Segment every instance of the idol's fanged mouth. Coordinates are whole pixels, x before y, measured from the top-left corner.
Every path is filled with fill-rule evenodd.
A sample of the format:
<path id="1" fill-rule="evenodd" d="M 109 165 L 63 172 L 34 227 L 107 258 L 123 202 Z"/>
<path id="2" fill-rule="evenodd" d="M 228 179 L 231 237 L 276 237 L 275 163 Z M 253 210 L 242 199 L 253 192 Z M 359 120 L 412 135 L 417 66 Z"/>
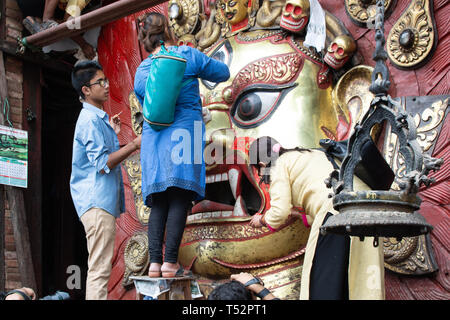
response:
<path id="1" fill-rule="evenodd" d="M 216 167 L 208 172 L 206 178 L 206 192 L 205 199 L 195 204 L 190 213 L 187 219 L 187 224 L 206 223 L 224 221 L 246 221 L 250 220 L 252 215 L 262 210 L 262 199 L 263 195 L 259 192 L 251 175 L 247 164 L 237 164 L 227 165 L 223 164 Z"/>

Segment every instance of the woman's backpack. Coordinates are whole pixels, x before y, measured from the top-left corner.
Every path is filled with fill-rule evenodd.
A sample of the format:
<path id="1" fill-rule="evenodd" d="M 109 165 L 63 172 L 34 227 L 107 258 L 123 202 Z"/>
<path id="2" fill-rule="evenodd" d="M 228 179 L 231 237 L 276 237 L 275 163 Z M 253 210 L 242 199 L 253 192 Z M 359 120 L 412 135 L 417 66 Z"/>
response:
<path id="1" fill-rule="evenodd" d="M 146 85 L 143 107 L 143 112 L 144 118 L 154 130 L 160 130 L 169 126 L 173 123 L 176 103 L 181 87 L 193 80 L 192 78 L 182 82 L 186 65 L 186 60 L 176 53 L 167 51 L 163 42 L 159 53 L 150 57 L 153 59 Z"/>

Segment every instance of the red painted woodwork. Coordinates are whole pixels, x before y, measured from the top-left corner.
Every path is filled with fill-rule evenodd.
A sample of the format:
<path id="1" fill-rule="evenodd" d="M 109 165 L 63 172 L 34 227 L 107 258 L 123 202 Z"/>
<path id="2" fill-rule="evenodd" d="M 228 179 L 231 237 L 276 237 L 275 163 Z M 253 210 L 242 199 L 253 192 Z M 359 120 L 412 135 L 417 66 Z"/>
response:
<path id="1" fill-rule="evenodd" d="M 448 232 L 450 223 L 449 189 L 450 157 L 450 125 L 447 117 L 434 150 L 433 157 L 444 157 L 445 163 L 441 171 L 435 174 L 436 183 L 420 192 L 423 202 L 421 212 L 434 227 L 431 238 L 439 269 L 435 275 L 417 278 L 398 275 L 387 270 L 386 275 L 386 298 L 399 300 L 426 299 L 450 299 L 450 281 L 448 275 L 450 261 L 449 248 L 450 241 Z M 99 59 L 110 82 L 111 87 L 110 92 L 111 96 L 105 108 L 110 115 L 123 111 L 122 116 L 122 129 L 118 139 L 122 145 L 128 142 L 134 137 L 131 125 L 128 97 L 133 88 L 135 71 L 145 54 L 138 44 L 135 19 L 142 13 L 138 13 L 109 24 L 103 27 L 98 45 Z M 434 12 L 438 35 L 438 45 L 431 60 L 419 69 L 406 71 L 395 68 L 387 61 L 391 78 L 391 88 L 389 92 L 392 97 L 449 94 L 450 78 L 449 74 L 450 62 L 448 55 L 450 48 L 450 40 L 448 18 L 450 14 L 450 6 L 447 0 L 434 0 Z M 122 279 L 124 272 L 123 250 L 129 238 L 134 232 L 145 229 L 136 218 L 133 195 L 125 171 L 123 171 L 126 191 L 126 211 L 117 221 L 116 245 L 111 279 L 109 283 L 109 299 L 134 299 L 134 290 L 125 290 L 122 285 Z M 359 52 L 364 59 L 364 64 L 374 66 L 372 55 L 375 43 L 373 30 L 361 28 L 352 23 L 346 14 L 343 1 L 327 0 L 319 0 L 323 7 L 340 19 L 357 41 Z M 385 25 L 386 36 L 411 0 L 398 0 L 395 8 Z M 160 12 L 167 12 L 167 3 L 151 9 Z"/>

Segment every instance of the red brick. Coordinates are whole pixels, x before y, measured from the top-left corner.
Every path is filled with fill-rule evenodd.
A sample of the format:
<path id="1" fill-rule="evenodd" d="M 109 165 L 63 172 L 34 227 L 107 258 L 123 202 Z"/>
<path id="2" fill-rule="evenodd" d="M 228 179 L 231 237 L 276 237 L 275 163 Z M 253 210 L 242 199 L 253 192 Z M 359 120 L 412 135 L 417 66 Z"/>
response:
<path id="1" fill-rule="evenodd" d="M 7 277 L 7 281 L 20 282 L 21 282 L 21 278 L 20 273 L 16 273 L 8 272 L 7 276 L 5 277 Z"/>
<path id="2" fill-rule="evenodd" d="M 23 82 L 23 75 L 20 73 L 13 73 L 15 72 L 6 71 L 6 79 L 10 81 L 13 81 L 21 83 Z"/>
<path id="3" fill-rule="evenodd" d="M 7 84 L 8 92 L 13 91 L 20 92 L 18 93 L 23 92 L 22 83 L 15 81 L 7 81 Z"/>
<path id="4" fill-rule="evenodd" d="M 20 9 L 16 1 L 14 0 L 6 0 L 6 8 L 12 9 L 15 10 L 20 10 Z"/>
<path id="5" fill-rule="evenodd" d="M 15 243 L 15 240 L 13 235 L 5 235 L 5 243 Z"/>
<path id="6" fill-rule="evenodd" d="M 5 250 L 8 251 L 15 251 L 16 249 L 15 242 L 11 242 L 5 241 Z"/>
<path id="7" fill-rule="evenodd" d="M 15 243 L 5 243 L 5 250 L 14 251 L 16 250 Z"/>
<path id="8" fill-rule="evenodd" d="M 10 17 L 6 17 L 6 26 L 7 28 L 11 28 L 18 31 L 22 31 L 23 29 L 23 24 L 19 21 Z"/>
<path id="9" fill-rule="evenodd" d="M 6 17 L 10 17 L 11 18 L 21 22 L 23 20 L 23 16 L 21 11 L 19 10 L 15 10 L 10 8 L 6 8 Z"/>
<path id="10" fill-rule="evenodd" d="M 9 268 L 18 268 L 18 262 L 15 258 L 14 260 L 6 260 L 5 263 L 6 267 Z"/>
<path id="11" fill-rule="evenodd" d="M 5 286 L 7 291 L 15 289 L 20 288 L 22 287 L 22 283 L 21 282 L 13 281 L 6 281 L 6 282 Z"/>
<path id="12" fill-rule="evenodd" d="M 9 119 L 14 123 L 18 124 L 22 123 L 22 113 L 18 114 L 14 113 L 10 113 L 9 115 Z"/>
<path id="13" fill-rule="evenodd" d="M 11 110 L 13 107 L 20 108 L 21 110 L 23 103 L 23 99 L 12 98 L 8 98 L 9 103 L 11 107 Z"/>
<path id="14" fill-rule="evenodd" d="M 11 251 L 6 251 L 5 253 L 5 257 L 6 261 L 8 259 L 12 260 L 13 259 L 17 259 L 17 253 L 14 251 L 15 252 Z"/>
<path id="15" fill-rule="evenodd" d="M 12 273 L 19 273 L 19 269 L 18 266 L 10 266 L 6 265 L 6 272 L 7 274 Z M 10 261 L 15 261 L 17 264 L 17 260 L 7 260 Z"/>
<path id="16" fill-rule="evenodd" d="M 16 43 L 18 38 L 22 38 L 22 33 L 19 31 L 12 28 L 7 28 L 7 30 L 6 35 L 10 38 L 10 42 L 12 38 Z"/>
<path id="17" fill-rule="evenodd" d="M 20 107 L 12 107 L 11 106 L 10 111 L 11 114 L 22 115 L 22 108 Z"/>
<path id="18" fill-rule="evenodd" d="M 22 72 L 23 67 L 23 63 L 21 60 L 8 56 L 5 63 L 5 70 L 8 71 L 15 73 L 21 74 Z"/>

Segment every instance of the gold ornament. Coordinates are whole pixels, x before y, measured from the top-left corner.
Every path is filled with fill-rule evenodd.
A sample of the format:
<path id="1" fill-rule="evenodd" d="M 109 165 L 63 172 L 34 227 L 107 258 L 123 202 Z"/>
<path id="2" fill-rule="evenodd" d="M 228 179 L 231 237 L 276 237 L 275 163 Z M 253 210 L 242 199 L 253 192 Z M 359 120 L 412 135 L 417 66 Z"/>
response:
<path id="1" fill-rule="evenodd" d="M 374 22 L 376 13 L 376 0 L 345 0 L 345 8 L 348 15 L 353 22 L 359 26 L 364 27 L 370 28 L 374 28 L 375 24 Z M 385 19 L 387 19 L 390 13 L 395 5 L 396 0 L 385 0 Z"/>
<path id="2" fill-rule="evenodd" d="M 144 274 L 147 269 L 149 265 L 148 242 L 147 232 L 136 232 L 128 241 L 124 251 L 125 271 L 122 283 L 124 287 L 130 285 L 134 282 L 128 278 L 131 276 L 140 276 Z"/>
<path id="3" fill-rule="evenodd" d="M 276 21 L 280 16 L 284 5 L 284 1 L 280 0 L 264 0 L 262 5 L 257 14 L 256 19 L 257 24 L 262 27 L 270 27 L 277 24 Z"/>
<path id="4" fill-rule="evenodd" d="M 400 18 L 392 28 L 388 36 L 386 46 L 388 55 L 392 63 L 399 68 L 416 68 L 420 66 L 429 59 L 434 48 L 436 40 L 435 29 L 433 24 L 432 5 L 432 1 L 426 0 L 413 0 L 409 6 L 405 11 Z"/>
<path id="5" fill-rule="evenodd" d="M 402 239 L 384 238 L 384 249 L 385 267 L 390 270 L 401 274 L 414 275 L 428 274 L 437 270 L 437 265 L 434 259 L 429 235 L 423 235 L 416 237 L 406 237 Z M 427 108 L 423 108 L 416 113 L 414 117 L 415 124 L 417 127 L 417 140 L 423 151 L 428 154 L 432 154 L 432 148 L 436 141 L 440 130 L 447 113 L 449 98 L 443 99 L 438 99 Z M 391 188 L 395 190 L 399 190 L 398 183 L 398 179 L 404 176 L 405 168 L 404 158 L 398 156 L 398 144 L 397 137 L 388 130 L 385 141 L 384 150 L 384 154 L 387 161 L 396 174 L 396 179 Z M 402 108 L 405 110 L 414 109 L 411 107 L 407 107 L 407 102 L 402 101 Z M 412 98 L 413 102 L 419 98 Z"/>
<path id="6" fill-rule="evenodd" d="M 173 30 L 175 34 L 178 38 L 182 37 L 183 35 L 193 33 L 199 27 L 200 21 L 199 17 L 202 10 L 202 3 L 198 0 L 170 0 L 168 5 L 169 9 L 169 25 Z"/>
<path id="7" fill-rule="evenodd" d="M 151 210 L 149 207 L 145 206 L 144 202 L 142 198 L 141 183 L 141 176 L 140 155 L 136 154 L 124 161 L 124 166 L 128 175 L 131 187 L 133 192 L 135 203 L 136 215 L 141 224 L 146 225 L 148 222 L 148 220 Z"/>

